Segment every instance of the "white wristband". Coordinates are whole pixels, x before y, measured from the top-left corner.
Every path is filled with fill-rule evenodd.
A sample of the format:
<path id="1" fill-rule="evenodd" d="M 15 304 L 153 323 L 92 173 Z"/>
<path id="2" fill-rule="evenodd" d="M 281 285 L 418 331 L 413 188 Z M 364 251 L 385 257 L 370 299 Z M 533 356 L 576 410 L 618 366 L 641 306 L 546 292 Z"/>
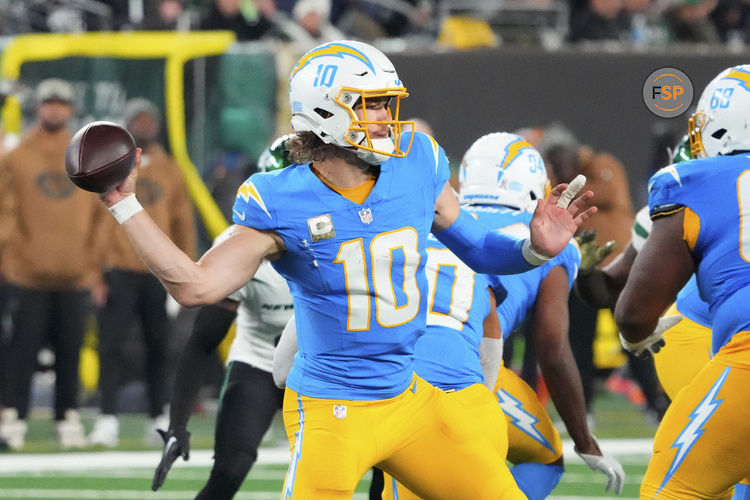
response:
<path id="1" fill-rule="evenodd" d="M 122 224 L 137 213 L 143 210 L 143 208 L 136 198 L 135 193 L 133 193 L 110 207 L 109 210 L 115 217 L 119 224 Z"/>
<path id="2" fill-rule="evenodd" d="M 522 245 L 522 254 L 525 260 L 529 263 L 535 266 L 539 266 L 545 263 L 551 259 L 551 258 L 538 253 L 534 250 L 531 247 L 530 239 L 527 238 Z"/>

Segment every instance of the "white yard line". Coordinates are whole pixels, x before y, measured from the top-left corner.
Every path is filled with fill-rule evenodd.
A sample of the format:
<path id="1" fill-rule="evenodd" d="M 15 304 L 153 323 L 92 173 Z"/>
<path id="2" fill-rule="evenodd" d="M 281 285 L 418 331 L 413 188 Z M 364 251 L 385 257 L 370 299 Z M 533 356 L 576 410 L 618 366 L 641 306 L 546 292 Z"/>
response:
<path id="1" fill-rule="evenodd" d="M 102 490 L 79 490 L 75 489 L 63 490 L 37 489 L 0 489 L 0 498 L 57 499 L 81 499 L 86 500 L 90 499 L 97 500 L 115 499 L 120 500 L 189 500 L 194 498 L 194 492 L 186 491 L 163 491 L 155 492 L 149 491 L 127 490 L 106 491 Z M 239 492 L 234 496 L 235 500 L 278 500 L 279 492 L 260 491 L 258 492 Z M 368 495 L 361 493 L 355 493 L 352 500 L 366 500 Z"/>
<path id="2" fill-rule="evenodd" d="M 160 462 L 161 451 L 132 452 L 102 451 L 100 452 L 83 452 L 40 454 L 30 454 L 14 453 L 0 454 L 0 475 L 24 472 L 64 471 L 135 468 L 153 468 Z M 618 457 L 637 455 L 646 456 L 651 455 L 652 439 L 601 439 L 598 444 L 608 453 Z M 289 449 L 285 447 L 259 449 L 258 464 L 288 464 Z M 185 462 L 180 459 L 174 464 L 176 468 L 184 466 L 210 466 L 213 462 L 211 450 L 192 450 L 189 462 Z M 563 444 L 565 458 L 568 463 L 581 463 L 580 458 L 573 452 L 573 443 L 566 440 Z"/>

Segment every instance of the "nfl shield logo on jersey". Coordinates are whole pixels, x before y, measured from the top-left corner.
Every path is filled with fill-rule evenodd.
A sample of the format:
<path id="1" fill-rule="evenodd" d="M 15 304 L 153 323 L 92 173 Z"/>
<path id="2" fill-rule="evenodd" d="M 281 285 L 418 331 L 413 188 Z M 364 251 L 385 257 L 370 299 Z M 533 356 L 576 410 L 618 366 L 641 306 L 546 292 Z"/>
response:
<path id="1" fill-rule="evenodd" d="M 366 224 L 369 224 L 373 219 L 372 212 L 370 208 L 366 208 L 364 209 L 359 211 L 358 213 L 362 222 Z"/>
<path id="2" fill-rule="evenodd" d="M 347 407 L 344 405 L 338 404 L 334 406 L 333 411 L 334 417 L 338 419 L 342 419 L 346 417 L 347 411 Z"/>

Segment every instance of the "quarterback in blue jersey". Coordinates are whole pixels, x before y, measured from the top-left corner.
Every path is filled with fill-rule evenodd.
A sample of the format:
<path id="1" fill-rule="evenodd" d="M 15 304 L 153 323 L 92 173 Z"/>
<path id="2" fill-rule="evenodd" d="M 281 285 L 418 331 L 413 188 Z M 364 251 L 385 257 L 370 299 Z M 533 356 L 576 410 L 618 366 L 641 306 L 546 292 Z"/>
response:
<path id="1" fill-rule="evenodd" d="M 523 498 L 500 455 L 478 429 L 466 424 L 472 417 L 440 391 L 413 374 L 412 346 L 425 328 L 427 285 L 424 269 L 427 237 L 430 231 L 476 271 L 496 273 L 523 272 L 544 263 L 563 250 L 580 224 L 595 212 L 589 191 L 571 202 L 576 190 L 563 184 L 555 187 L 547 200 L 539 200 L 527 240 L 491 232 L 462 211 L 447 181 L 449 172 L 446 155 L 433 139 L 421 133 L 401 133 L 405 122 L 399 119 L 400 100 L 408 95 L 389 59 L 374 47 L 353 40 L 323 43 L 303 56 L 291 71 L 289 100 L 296 138 L 286 143 L 295 164 L 276 172 L 255 174 L 238 189 L 233 220 L 238 226 L 229 238 L 211 249 L 196 263 L 179 251 L 141 210 L 132 189 L 137 169 L 116 189 L 102 195 L 140 255 L 179 303 L 189 306 L 216 302 L 243 286 L 266 258 L 289 283 L 299 332 L 299 351 L 285 391 L 284 418 L 293 453 L 282 496 L 288 499 L 349 499 L 362 475 L 376 463 L 423 497 L 439 499 Z"/>
<path id="2" fill-rule="evenodd" d="M 694 160 L 666 167 L 655 174 L 650 181 L 649 207 L 654 226 L 635 263 L 617 304 L 615 315 L 625 345 L 634 351 L 643 350 L 661 339 L 653 333 L 659 316 L 695 272 L 700 295 L 710 306 L 713 357 L 675 399 L 666 414 L 655 437 L 653 455 L 641 487 L 641 498 L 731 498 L 733 485 L 750 475 L 750 425 L 745 417 L 750 410 L 747 388 L 750 383 L 750 315 L 746 309 L 750 294 L 750 274 L 747 224 L 743 224 L 744 216 L 750 216 L 748 173 L 750 169 L 750 66 L 737 66 L 721 72 L 704 90 L 688 128 Z"/>

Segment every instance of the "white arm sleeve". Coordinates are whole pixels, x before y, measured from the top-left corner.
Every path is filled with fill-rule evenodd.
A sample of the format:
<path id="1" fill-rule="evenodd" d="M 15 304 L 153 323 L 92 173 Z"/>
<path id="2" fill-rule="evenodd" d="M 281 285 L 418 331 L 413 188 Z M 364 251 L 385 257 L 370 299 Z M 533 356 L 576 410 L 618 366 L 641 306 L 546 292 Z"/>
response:
<path id="1" fill-rule="evenodd" d="M 640 252 L 644 245 L 648 235 L 651 231 L 652 223 L 649 213 L 649 207 L 646 206 L 637 212 L 631 231 L 631 243 L 636 252 Z"/>
<path id="2" fill-rule="evenodd" d="M 272 373 L 275 385 L 280 388 L 285 388 L 287 377 L 292 367 L 294 360 L 294 356 L 298 350 L 295 318 L 293 315 L 284 328 L 281 336 L 274 352 Z"/>
<path id="3" fill-rule="evenodd" d="M 479 351 L 480 361 L 484 377 L 484 384 L 490 391 L 494 391 L 502 359 L 503 347 L 503 339 L 499 338 L 493 338 L 483 337 L 479 347 Z"/>

